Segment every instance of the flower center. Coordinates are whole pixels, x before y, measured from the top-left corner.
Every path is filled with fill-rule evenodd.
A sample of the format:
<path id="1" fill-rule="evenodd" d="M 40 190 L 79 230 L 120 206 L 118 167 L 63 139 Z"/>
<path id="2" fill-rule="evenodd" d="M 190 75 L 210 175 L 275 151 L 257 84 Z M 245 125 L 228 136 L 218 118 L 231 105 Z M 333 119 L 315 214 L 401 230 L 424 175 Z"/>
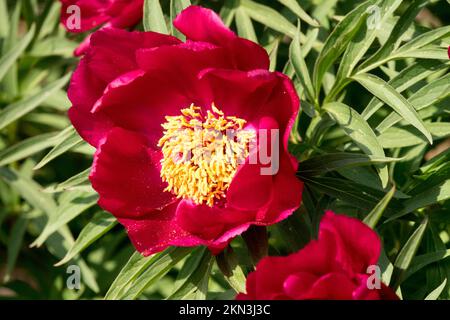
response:
<path id="1" fill-rule="evenodd" d="M 158 141 L 158 146 L 162 148 L 163 158 L 161 162 L 161 179 L 169 184 L 165 190 L 173 193 L 179 198 L 187 198 L 198 204 L 205 204 L 211 207 L 225 198 L 227 190 L 236 172 L 238 165 L 244 162 L 249 153 L 250 142 L 257 136 L 253 130 L 244 130 L 245 120 L 231 116 L 227 116 L 213 104 L 211 109 L 204 114 L 200 108 L 192 104 L 189 108 L 181 109 L 181 115 L 175 116 L 166 116 L 166 121 L 162 126 L 164 130 L 163 137 Z"/>

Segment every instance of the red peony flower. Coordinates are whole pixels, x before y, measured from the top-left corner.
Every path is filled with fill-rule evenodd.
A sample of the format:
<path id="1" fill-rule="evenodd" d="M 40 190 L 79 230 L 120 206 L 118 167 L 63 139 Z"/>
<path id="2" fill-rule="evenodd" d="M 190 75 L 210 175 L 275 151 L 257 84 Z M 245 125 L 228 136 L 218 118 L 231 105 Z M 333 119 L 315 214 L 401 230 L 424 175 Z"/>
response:
<path id="1" fill-rule="evenodd" d="M 144 0 L 60 0 L 62 4 L 61 13 L 61 22 L 67 31 L 76 33 L 83 32 L 93 29 L 100 26 L 107 28 L 111 27 L 118 28 L 125 28 L 134 26 L 139 23 L 142 18 L 143 12 L 143 6 Z M 89 35 L 74 52 L 76 56 L 82 55 L 89 45 L 90 39 Z"/>
<path id="2" fill-rule="evenodd" d="M 378 289 L 372 277 L 376 275 L 367 267 L 376 265 L 380 254 L 381 248 L 380 240 L 375 232 L 358 220 L 342 215 L 337 215 L 328 210 L 321 221 L 318 239 L 311 242 L 298 252 L 285 257 L 266 257 L 259 262 L 255 272 L 250 273 L 247 279 L 247 294 L 238 295 L 238 299 L 266 300 L 281 299 L 344 299 L 349 300 L 398 299 L 395 293 L 388 287 L 380 281 Z"/>
<path id="3" fill-rule="evenodd" d="M 223 24 L 218 16 L 210 10 L 191 5 L 177 17 L 173 24 L 189 39 L 184 43 L 174 37 L 151 32 L 131 32 L 115 29 L 103 29 L 93 34 L 89 47 L 72 78 L 68 94 L 73 105 L 69 112 L 70 119 L 80 135 L 97 149 L 90 177 L 93 187 L 99 194 L 99 205 L 116 216 L 125 227 L 137 250 L 146 255 L 163 250 L 168 246 L 188 246 L 205 245 L 214 250 L 220 250 L 234 237 L 242 233 L 251 225 L 271 225 L 287 217 L 300 205 L 302 184 L 296 177 L 297 161 L 287 150 L 287 140 L 299 107 L 299 100 L 291 81 L 283 74 L 268 71 L 269 59 L 264 49 L 255 43 L 238 37 Z M 279 165 L 272 175 L 260 174 L 268 166 L 260 161 L 254 163 L 250 160 L 254 154 L 249 146 L 255 138 L 261 138 L 263 129 L 280 131 L 280 146 L 269 144 L 270 153 L 279 152 Z M 221 159 L 220 153 L 224 149 L 231 150 L 231 159 Z M 234 139 L 220 134 L 232 129 L 237 133 Z M 202 161 L 203 152 L 209 153 L 209 161 Z M 238 155 L 245 159 L 245 163 L 237 162 Z"/>

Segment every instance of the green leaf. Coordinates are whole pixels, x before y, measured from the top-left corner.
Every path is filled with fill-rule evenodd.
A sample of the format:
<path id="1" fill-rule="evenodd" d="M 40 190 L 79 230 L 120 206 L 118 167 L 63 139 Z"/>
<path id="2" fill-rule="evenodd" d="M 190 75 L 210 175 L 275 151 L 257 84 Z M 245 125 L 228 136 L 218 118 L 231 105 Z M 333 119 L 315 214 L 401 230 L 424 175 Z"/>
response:
<path id="1" fill-rule="evenodd" d="M 155 283 L 169 272 L 175 265 L 189 254 L 192 250 L 192 248 L 171 248 L 158 254 L 153 260 L 151 264 L 136 280 L 131 286 L 124 294 L 121 298 L 126 300 L 135 299 L 139 297 L 145 289 Z"/>
<path id="2" fill-rule="evenodd" d="M 405 12 L 400 16 L 400 18 L 392 30 L 392 31 L 383 46 L 368 59 L 357 68 L 357 73 L 364 73 L 369 71 L 383 64 L 388 61 L 391 54 L 399 45 L 399 41 L 406 31 L 410 25 L 414 20 L 419 12 L 428 2 L 428 0 L 414 0 L 409 6 Z"/>
<path id="3" fill-rule="evenodd" d="M 144 6 L 143 23 L 145 31 L 152 31 L 161 33 L 165 34 L 169 34 L 162 9 L 159 0 L 144 0 Z"/>
<path id="4" fill-rule="evenodd" d="M 422 34 L 408 42 L 397 50 L 395 54 L 403 55 L 405 52 L 412 51 L 419 49 L 436 41 L 450 35 L 450 26 L 444 26 L 446 27 L 441 27 Z"/>
<path id="5" fill-rule="evenodd" d="M 294 38 L 296 33 L 296 29 L 294 25 L 289 22 L 286 18 L 275 10 L 269 7 L 255 2 L 251 0 L 240 0 L 240 5 L 253 20 L 255 20 L 272 29 L 288 36 Z M 304 37 L 302 37 L 301 41 L 304 41 Z"/>
<path id="6" fill-rule="evenodd" d="M 115 217 L 109 213 L 102 211 L 97 213 L 96 213 L 86 226 L 83 228 L 78 237 L 73 245 L 67 253 L 55 266 L 59 266 L 64 264 L 70 261 L 111 229 L 118 223 Z"/>
<path id="7" fill-rule="evenodd" d="M 412 105 L 399 93 L 387 83 L 381 79 L 371 74 L 358 74 L 352 77 L 369 91 L 391 107 L 407 121 L 419 130 L 428 140 L 432 145 L 432 138 L 431 133 L 427 129 L 415 110 L 413 105 Z"/>
<path id="8" fill-rule="evenodd" d="M 394 185 L 391 189 L 372 210 L 364 219 L 363 222 L 367 225 L 373 229 L 375 229 L 376 226 L 378 222 L 381 218 L 388 205 L 392 198 L 395 193 L 396 189 Z"/>
<path id="9" fill-rule="evenodd" d="M 308 186 L 315 190 L 346 202 L 358 208 L 365 210 L 370 210 L 378 204 L 384 193 L 366 186 L 344 179 L 324 177 L 312 177 L 300 176 L 300 179 Z"/>
<path id="10" fill-rule="evenodd" d="M 4 281 L 7 283 L 14 268 L 17 260 L 22 244 L 25 233 L 29 220 L 26 214 L 21 214 L 14 224 L 11 230 L 10 236 L 8 240 L 7 255 L 6 271 L 4 277 Z"/>
<path id="11" fill-rule="evenodd" d="M 116 278 L 104 298 L 108 300 L 125 299 L 135 299 L 150 285 L 158 280 L 162 277 L 182 259 L 193 250 L 190 248 L 178 248 L 172 247 L 160 253 L 147 257 L 143 257 L 140 253 L 135 252 Z"/>
<path id="12" fill-rule="evenodd" d="M 411 126 L 407 126 L 403 127 L 391 127 L 378 136 L 379 141 L 384 148 L 395 148 L 411 146 L 417 145 L 423 143 L 427 143 L 428 141 L 417 133 L 415 128 Z M 434 138 L 436 140 L 444 138 L 450 135 L 450 123 L 438 122 L 436 123 L 425 123 L 426 128 L 427 128 Z"/>
<path id="13" fill-rule="evenodd" d="M 403 59 L 408 58 L 427 59 L 448 60 L 447 50 L 443 48 L 435 46 L 429 46 L 422 48 L 413 50 L 398 52 L 395 53 L 385 61 Z"/>
<path id="14" fill-rule="evenodd" d="M 302 20 L 308 24 L 313 27 L 319 27 L 320 25 L 317 21 L 308 15 L 302 8 L 296 0 L 277 0 L 291 10 L 294 13 Z"/>
<path id="15" fill-rule="evenodd" d="M 327 112 L 343 129 L 347 134 L 358 146 L 362 151 L 368 155 L 372 155 L 379 158 L 385 158 L 384 151 L 377 139 L 376 135 L 366 121 L 362 117 L 360 114 L 345 104 L 337 102 L 329 103 L 323 106 L 323 110 Z M 388 182 L 388 173 L 386 165 L 377 165 L 376 167 L 383 187 L 386 187 Z"/>
<path id="16" fill-rule="evenodd" d="M 0 38 L 6 38 L 9 32 L 9 24 L 8 9 L 6 0 L 0 0 Z"/>
<path id="17" fill-rule="evenodd" d="M 45 193 L 41 191 L 41 186 L 33 180 L 29 178 L 24 176 L 15 170 L 4 167 L 0 167 L 0 177 L 20 194 L 22 198 L 26 200 L 29 204 L 35 208 L 48 213 L 54 213 L 56 210 L 56 205 L 53 199 L 50 195 Z"/>
<path id="18" fill-rule="evenodd" d="M 376 3 L 376 0 L 370 0 L 365 2 L 346 15 L 344 19 L 336 26 L 326 41 L 315 63 L 313 78 L 316 97 L 320 92 L 320 87 L 326 72 L 341 54 L 342 54 L 361 26 L 366 21 L 367 11 L 368 7 Z"/>
<path id="19" fill-rule="evenodd" d="M 439 286 L 426 296 L 424 300 L 437 300 L 443 291 L 446 286 L 447 282 L 447 277 Z"/>
<path id="20" fill-rule="evenodd" d="M 229 285 L 234 289 L 236 293 L 246 293 L 246 278 L 242 267 L 239 263 L 238 258 L 231 247 L 229 246 L 219 254 L 216 257 L 217 264 L 224 276 Z"/>
<path id="21" fill-rule="evenodd" d="M 379 19 L 379 21 L 374 21 L 379 26 L 383 26 L 388 18 L 391 17 L 394 12 L 402 2 L 402 0 L 383 0 L 382 5 L 378 4 L 376 7 L 380 12 L 381 16 L 379 18 L 375 16 L 368 19 L 368 22 L 362 25 L 358 32 L 349 43 L 342 58 L 337 75 L 337 79 L 331 92 L 328 101 L 339 91 L 343 81 L 351 76 L 355 67 L 368 50 L 375 39 L 379 31 L 377 26 L 369 26 L 370 21 L 369 19 Z M 368 11 L 374 7 L 370 7 L 369 6 Z"/>
<path id="22" fill-rule="evenodd" d="M 399 93 L 404 91 L 434 73 L 446 69 L 450 66 L 450 63 L 442 63 L 441 61 L 429 60 L 420 60 L 406 68 L 399 73 L 387 83 Z M 384 103 L 378 99 L 379 98 L 374 97 L 367 106 L 362 113 L 362 116 L 366 119 L 370 118 L 376 111 L 382 107 Z M 409 100 L 414 106 L 416 104 L 410 100 Z M 434 83 L 431 81 L 430 85 Z"/>
<path id="23" fill-rule="evenodd" d="M 292 41 L 289 50 L 289 58 L 290 62 L 294 68 L 297 77 L 300 81 L 305 90 L 308 101 L 314 101 L 315 97 L 315 93 L 308 69 L 302 54 L 300 44 L 300 21 L 299 23 L 296 35 Z"/>
<path id="24" fill-rule="evenodd" d="M 389 218 L 386 222 L 388 222 L 399 218 L 413 211 L 433 204 L 442 201 L 446 200 L 450 198 L 450 178 L 436 185 L 431 187 L 427 190 L 405 201 L 404 205 L 404 209 Z"/>
<path id="25" fill-rule="evenodd" d="M 14 64 L 19 57 L 24 51 L 27 47 L 31 41 L 34 35 L 35 31 L 35 27 L 33 25 L 28 32 L 13 48 L 3 55 L 0 61 L 0 82 L 8 71 Z"/>
<path id="26" fill-rule="evenodd" d="M 8 125 L 21 117 L 26 114 L 30 112 L 37 107 L 50 96 L 55 92 L 63 87 L 68 81 L 71 75 L 67 74 L 62 78 L 51 83 L 32 96 L 23 99 L 10 105 L 4 109 L 0 111 L 0 129 L 2 129 Z"/>
<path id="27" fill-rule="evenodd" d="M 104 298 L 104 299 L 109 300 L 117 300 L 124 291 L 151 263 L 154 256 L 146 257 L 142 256 L 139 252 L 135 251 L 132 255 L 128 261 L 125 265 L 121 270 L 111 285 L 109 289 Z"/>
<path id="28" fill-rule="evenodd" d="M 208 250 L 204 246 L 196 249 L 188 257 L 180 271 L 176 280 L 172 294 L 166 299 L 177 300 L 190 299 L 194 297 L 199 300 L 205 300 L 208 287 L 209 277 L 214 260 Z"/>
<path id="29" fill-rule="evenodd" d="M 52 148 L 49 152 L 33 169 L 36 170 L 41 168 L 54 159 L 66 152 L 84 143 L 82 139 L 78 134 L 74 128 L 74 127 L 70 126 L 59 133 L 57 137 L 54 138 L 57 142 L 54 148 Z"/>
<path id="30" fill-rule="evenodd" d="M 406 280 L 410 276 L 416 272 L 431 264 L 442 260 L 450 256 L 450 249 L 446 250 L 443 250 L 424 254 L 414 257 L 410 265 L 403 278 L 403 280 Z"/>
<path id="31" fill-rule="evenodd" d="M 399 161 L 401 159 L 388 157 L 380 158 L 364 154 L 350 153 L 341 152 L 343 153 L 329 153 L 313 157 L 301 162 L 299 166 L 299 173 L 303 175 L 320 175 L 328 172 L 350 167 L 362 166 Z"/>
<path id="32" fill-rule="evenodd" d="M 65 225 L 82 213 L 97 203 L 98 197 L 96 193 L 89 193 L 77 191 L 67 192 L 62 194 L 60 203 L 55 214 L 51 216 L 42 232 L 36 240 L 31 245 L 31 247 L 37 246 L 38 247 L 42 245 L 50 235 L 57 231 L 61 226 Z"/>
<path id="33" fill-rule="evenodd" d="M 238 33 L 239 36 L 248 39 L 257 43 L 258 41 L 252 22 L 249 16 L 245 10 L 241 7 L 236 10 L 235 15 L 235 20 Z"/>
<path id="34" fill-rule="evenodd" d="M 0 152 L 0 167 L 11 163 L 31 156 L 38 152 L 55 145 L 55 142 L 53 138 L 57 136 L 57 133 L 46 133 L 39 135 L 23 140 L 16 144 Z"/>
<path id="35" fill-rule="evenodd" d="M 176 17 L 179 13 L 192 4 L 190 0 L 170 0 L 170 19 L 171 23 L 170 24 L 171 34 L 177 37 L 182 40 L 184 40 L 185 36 L 174 27 L 172 22 Z"/>
<path id="36" fill-rule="evenodd" d="M 450 92 L 450 74 L 448 74 L 422 87 L 409 98 L 408 101 L 414 108 L 414 109 L 418 111 L 428 107 L 448 96 Z M 393 112 L 385 118 L 377 127 L 376 130 L 381 133 L 391 127 L 403 118 L 397 114 Z"/>
<path id="37" fill-rule="evenodd" d="M 240 0 L 229 0 L 224 2 L 221 8 L 220 12 L 220 16 L 225 25 L 229 27 L 233 21 L 236 9 L 239 5 Z"/>
<path id="38" fill-rule="evenodd" d="M 91 170 L 91 168 L 87 168 L 87 169 L 71 177 L 65 181 L 54 186 L 47 187 L 44 191 L 47 192 L 52 193 L 56 193 L 65 191 L 76 190 L 80 189 L 83 190 L 87 189 L 91 189 L 91 185 L 89 179 L 89 174 Z"/>
<path id="39" fill-rule="evenodd" d="M 397 289 L 403 280 L 403 274 L 409 267 L 418 249 L 423 237 L 428 224 L 428 218 L 426 217 L 412 234 L 400 251 L 393 265 L 400 271 L 395 275 L 394 288 Z"/>

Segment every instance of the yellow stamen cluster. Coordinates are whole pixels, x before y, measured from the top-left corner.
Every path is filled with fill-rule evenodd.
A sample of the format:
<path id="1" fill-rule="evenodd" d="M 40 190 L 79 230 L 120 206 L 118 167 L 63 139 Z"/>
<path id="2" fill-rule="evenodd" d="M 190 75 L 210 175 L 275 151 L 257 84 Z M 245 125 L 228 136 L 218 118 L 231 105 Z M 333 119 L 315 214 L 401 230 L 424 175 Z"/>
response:
<path id="1" fill-rule="evenodd" d="M 181 115 L 175 116 L 167 116 L 166 121 L 162 126 L 164 130 L 163 136 L 159 141 L 158 146 L 162 148 L 163 158 L 161 162 L 161 177 L 168 185 L 165 191 L 170 191 L 180 198 L 187 198 L 198 204 L 205 204 L 211 207 L 227 196 L 226 192 L 236 172 L 238 165 L 243 162 L 248 155 L 250 142 L 256 137 L 255 131 L 243 129 L 246 121 L 240 118 L 226 115 L 212 104 L 211 110 L 202 115 L 201 108 L 193 105 L 181 110 Z"/>

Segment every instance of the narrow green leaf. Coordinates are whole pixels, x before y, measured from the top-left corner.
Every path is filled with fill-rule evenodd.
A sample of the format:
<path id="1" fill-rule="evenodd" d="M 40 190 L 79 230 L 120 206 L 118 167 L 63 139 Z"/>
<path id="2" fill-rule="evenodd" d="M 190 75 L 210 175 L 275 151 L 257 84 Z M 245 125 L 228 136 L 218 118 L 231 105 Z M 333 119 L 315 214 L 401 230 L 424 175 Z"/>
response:
<path id="1" fill-rule="evenodd" d="M 224 250 L 218 255 L 216 257 L 217 264 L 229 285 L 238 293 L 243 292 L 241 293 L 246 293 L 246 278 L 241 266 L 239 263 L 237 256 L 234 252 L 230 245 Z"/>
<path id="2" fill-rule="evenodd" d="M 53 138 L 58 142 L 49 152 L 33 169 L 36 170 L 41 168 L 54 159 L 66 152 L 84 143 L 82 139 L 78 134 L 74 128 L 71 126 L 64 130 L 59 133 L 57 137 Z"/>
<path id="3" fill-rule="evenodd" d="M 22 198 L 26 200 L 29 204 L 35 208 L 50 214 L 56 212 L 56 205 L 53 199 L 50 195 L 45 193 L 41 191 L 42 187 L 33 180 L 29 178 L 24 176 L 18 172 L 14 170 L 4 167 L 0 167 L 0 177 L 20 194 Z"/>
<path id="4" fill-rule="evenodd" d="M 144 257 L 138 252 L 134 253 L 116 278 L 106 294 L 105 299 L 109 300 L 126 299 L 136 299 L 149 285 L 158 280 L 163 276 L 182 259 L 193 250 L 190 248 L 178 248 L 172 247 L 160 253 L 148 257 Z"/>
<path id="5" fill-rule="evenodd" d="M 427 77 L 436 72 L 446 69 L 450 66 L 450 63 L 443 63 L 439 61 L 431 60 L 420 60 L 406 68 L 399 73 L 387 83 L 393 88 L 399 93 L 400 93 L 411 87 L 420 81 L 427 78 Z M 370 118 L 376 111 L 382 107 L 384 103 L 378 99 L 379 98 L 374 97 L 367 106 L 364 110 L 361 115 L 366 119 Z"/>
<path id="6" fill-rule="evenodd" d="M 289 53 L 289 59 L 295 71 L 297 77 L 300 81 L 302 85 L 306 90 L 306 96 L 309 101 L 314 101 L 315 97 L 315 93 L 308 69 L 302 54 L 300 44 L 300 21 L 299 23 L 296 35 L 292 41 L 290 46 Z"/>
<path id="7" fill-rule="evenodd" d="M 296 0 L 277 0 L 291 10 L 294 13 L 302 20 L 308 24 L 313 27 L 319 27 L 320 25 L 317 20 L 314 19 L 307 14 Z"/>
<path id="8" fill-rule="evenodd" d="M 109 213 L 102 211 L 95 214 L 94 216 L 84 228 L 83 228 L 78 237 L 73 245 L 67 253 L 55 266 L 59 266 L 64 264 L 70 261 L 102 236 L 105 234 L 117 224 L 117 221 L 115 217 Z"/>
<path id="9" fill-rule="evenodd" d="M 255 2 L 251 0 L 240 0 L 240 5 L 247 13 L 251 18 L 274 30 L 286 35 L 294 39 L 296 33 L 296 29 L 294 25 L 289 22 L 285 17 L 275 10 L 269 7 Z M 302 43 L 304 40 L 304 34 L 301 39 Z"/>
<path id="10" fill-rule="evenodd" d="M 0 167 L 11 163 L 31 156 L 43 150 L 55 145 L 55 141 L 53 139 L 58 133 L 45 133 L 40 135 L 36 136 L 23 140 L 16 144 L 0 152 Z"/>
<path id="11" fill-rule="evenodd" d="M 233 21 L 235 13 L 236 10 L 240 3 L 240 0 L 227 0 L 229 1 L 224 1 L 220 11 L 220 16 L 225 25 L 229 27 Z"/>
<path id="12" fill-rule="evenodd" d="M 392 198 L 395 193 L 396 189 L 394 185 L 391 189 L 383 198 L 364 219 L 363 222 L 367 225 L 373 229 L 375 228 L 378 222 L 382 216 Z"/>
<path id="13" fill-rule="evenodd" d="M 179 13 L 192 4 L 190 0 L 170 0 L 170 24 L 171 34 L 175 36 L 184 41 L 185 37 L 182 33 L 177 30 L 173 25 L 173 21 Z"/>
<path id="14" fill-rule="evenodd" d="M 141 295 L 143 291 L 156 282 L 164 276 L 179 262 L 189 254 L 192 250 L 192 248 L 183 248 L 170 248 L 163 252 L 156 255 L 152 260 L 152 262 L 147 268 L 132 284 L 126 292 L 120 298 L 125 300 L 136 299 Z"/>
<path id="15" fill-rule="evenodd" d="M 22 214 L 15 222 L 11 230 L 10 236 L 8 240 L 7 255 L 6 271 L 4 277 L 4 281 L 6 282 L 8 281 L 16 263 L 23 241 L 24 236 L 29 220 L 26 214 Z"/>
<path id="16" fill-rule="evenodd" d="M 9 32 L 9 21 L 7 4 L 7 0 L 0 0 L 0 38 L 6 38 Z"/>
<path id="17" fill-rule="evenodd" d="M 419 130 L 427 139 L 432 144 L 433 140 L 431 134 L 425 126 L 425 125 L 418 115 L 413 106 L 399 93 L 387 83 L 383 80 L 371 74 L 357 74 L 352 77 L 374 95 L 391 107 L 407 121 Z"/>
<path id="18" fill-rule="evenodd" d="M 404 272 L 408 269 L 418 249 L 423 237 L 428 224 L 428 218 L 426 217 L 412 234 L 400 251 L 393 265 L 400 271 L 396 275 L 393 288 L 397 289 L 403 280 Z"/>
<path id="19" fill-rule="evenodd" d="M 439 286 L 426 296 L 424 300 L 437 300 L 443 291 L 446 286 L 447 282 L 447 277 Z"/>
<path id="20" fill-rule="evenodd" d="M 8 71 L 27 47 L 31 41 L 34 35 L 36 27 L 32 26 L 26 35 L 10 50 L 1 57 L 0 62 L 0 82 Z"/>
<path id="21" fill-rule="evenodd" d="M 325 174 L 330 171 L 335 171 L 344 168 L 384 163 L 393 162 L 401 160 L 397 158 L 381 157 L 379 158 L 374 156 L 362 154 L 341 152 L 343 153 L 330 153 L 313 157 L 301 162 L 299 169 L 300 174 L 305 175 L 318 175 Z"/>
<path id="22" fill-rule="evenodd" d="M 210 253 L 206 248 L 201 247 L 194 250 L 194 252 L 188 257 L 180 271 L 176 280 L 172 294 L 166 299 L 175 300 L 191 299 L 193 297 L 199 300 L 204 300 L 206 296 L 210 273 L 214 261 Z"/>
<path id="23" fill-rule="evenodd" d="M 389 218 L 386 222 L 388 222 L 399 218 L 413 211 L 433 204 L 445 200 L 450 199 L 450 179 L 448 179 L 411 198 L 404 202 L 404 209 Z"/>
<path id="24" fill-rule="evenodd" d="M 370 210 L 378 204 L 384 193 L 354 182 L 344 179 L 324 177 L 312 177 L 300 176 L 301 180 L 308 186 L 320 192 L 339 199 L 364 210 Z"/>
<path id="25" fill-rule="evenodd" d="M 89 174 L 91 170 L 91 168 L 87 168 L 87 169 L 71 177 L 65 181 L 60 183 L 55 186 L 51 186 L 47 188 L 43 191 L 51 193 L 56 193 L 65 191 L 82 189 L 83 190 L 87 188 L 91 189 L 90 185 L 91 186 L 89 179 Z"/>
<path id="26" fill-rule="evenodd" d="M 366 10 L 377 1 L 375 0 L 370 0 L 363 3 L 346 15 L 344 19 L 338 24 L 327 39 L 316 61 L 313 78 L 316 96 L 319 94 L 321 84 L 326 72 L 341 54 L 342 54 L 361 26 L 366 20 L 367 13 Z"/>
<path id="27" fill-rule="evenodd" d="M 366 154 L 381 158 L 385 158 L 384 151 L 377 139 L 376 135 L 366 121 L 362 117 L 360 114 L 345 104 L 337 102 L 329 103 L 323 106 L 323 110 L 327 112 L 343 129 L 347 134 L 358 146 Z M 377 165 L 376 167 L 383 187 L 386 187 L 388 182 L 388 173 L 386 165 Z"/>
<path id="28" fill-rule="evenodd" d="M 61 194 L 63 195 L 55 215 L 51 216 L 42 232 L 36 240 L 31 245 L 31 247 L 37 246 L 38 247 L 44 243 L 50 235 L 57 231 L 61 226 L 65 225 L 82 213 L 97 203 L 98 195 L 92 192 L 88 193 L 80 191 L 74 191 Z"/>
<path id="29" fill-rule="evenodd" d="M 63 87 L 68 81 L 71 75 L 67 74 L 62 78 L 51 83 L 35 94 L 29 97 L 23 99 L 10 105 L 4 109 L 0 111 L 0 129 L 2 129 L 8 125 L 21 117 L 26 114 L 30 112 L 37 107 L 50 96 L 59 89 Z"/>
<path id="30" fill-rule="evenodd" d="M 397 7 L 401 4 L 402 0 L 384 0 L 366 9 L 369 11 L 374 7 L 379 11 L 381 16 L 368 17 L 367 22 L 361 26 L 357 33 L 350 42 L 347 47 L 340 63 L 338 72 L 336 77 L 337 79 L 327 100 L 330 101 L 340 90 L 344 80 L 349 78 L 352 74 L 355 67 L 370 47 L 379 32 L 379 27 L 384 25 L 387 19 L 392 16 Z M 378 21 L 372 21 L 369 19 L 378 19 Z"/>
<path id="31" fill-rule="evenodd" d="M 437 28 L 422 34 L 408 42 L 397 50 L 395 54 L 402 54 L 402 53 L 419 49 L 434 42 L 450 35 L 450 26 L 443 27 Z"/>
<path id="32" fill-rule="evenodd" d="M 421 110 L 428 107 L 432 105 L 438 101 L 450 95 L 450 74 L 446 75 L 433 81 L 426 85 L 421 88 L 410 97 L 408 101 L 414 108 L 417 111 Z M 391 127 L 402 119 L 402 117 L 392 111 L 377 127 L 376 130 L 381 133 Z"/>
<path id="33" fill-rule="evenodd" d="M 238 8 L 235 13 L 235 20 L 237 28 L 238 34 L 241 37 L 248 39 L 257 43 L 258 41 L 252 22 L 249 16 L 246 11 L 242 8 Z"/>
<path id="34" fill-rule="evenodd" d="M 443 250 L 424 254 L 414 257 L 410 265 L 403 278 L 405 280 L 410 276 L 416 272 L 431 264 L 442 260 L 448 257 L 450 257 L 450 249 L 446 250 Z"/>
<path id="35" fill-rule="evenodd" d="M 152 257 L 154 260 L 154 256 L 144 257 L 140 253 L 136 251 L 132 255 L 128 261 L 125 265 L 121 270 L 111 285 L 109 289 L 104 298 L 104 299 L 109 300 L 117 300 L 122 293 L 129 285 L 132 282 L 141 274 L 152 261 Z"/>
<path id="36" fill-rule="evenodd" d="M 402 14 L 389 35 L 389 37 L 381 48 L 376 52 L 368 59 L 357 68 L 357 73 L 364 73 L 369 71 L 385 63 L 388 59 L 392 52 L 397 48 L 399 44 L 399 40 L 404 34 L 410 25 L 414 20 L 419 12 L 428 2 L 428 0 L 414 0 L 409 6 L 406 11 Z"/>
<path id="37" fill-rule="evenodd" d="M 144 6 L 143 23 L 145 31 L 152 31 L 161 33 L 165 34 L 169 34 L 163 12 L 159 0 L 144 0 Z"/>
<path id="38" fill-rule="evenodd" d="M 384 148 L 397 148 L 417 145 L 423 143 L 427 143 L 428 141 L 417 133 L 416 129 L 411 126 L 407 126 L 403 127 L 391 127 L 378 136 L 378 140 L 383 147 Z M 450 136 L 450 123 L 444 122 L 437 122 L 435 123 L 425 123 L 426 128 L 427 128 L 435 140 L 441 139 Z"/>

